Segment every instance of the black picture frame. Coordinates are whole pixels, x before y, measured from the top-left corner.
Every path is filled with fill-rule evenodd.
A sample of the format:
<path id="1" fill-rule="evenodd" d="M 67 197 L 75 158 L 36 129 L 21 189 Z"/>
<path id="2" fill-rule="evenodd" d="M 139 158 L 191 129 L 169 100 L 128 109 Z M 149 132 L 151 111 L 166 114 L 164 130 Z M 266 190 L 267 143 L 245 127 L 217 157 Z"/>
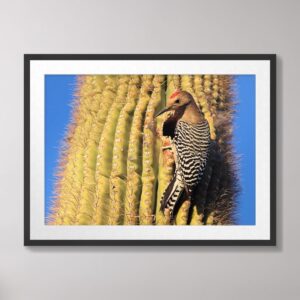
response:
<path id="1" fill-rule="evenodd" d="M 276 54 L 25 54 L 24 57 L 24 245 L 27 246 L 275 246 L 276 244 Z M 270 142 L 270 239 L 268 240 L 39 240 L 31 239 L 30 234 L 30 136 L 30 63 L 35 60 L 266 60 L 270 62 Z"/>

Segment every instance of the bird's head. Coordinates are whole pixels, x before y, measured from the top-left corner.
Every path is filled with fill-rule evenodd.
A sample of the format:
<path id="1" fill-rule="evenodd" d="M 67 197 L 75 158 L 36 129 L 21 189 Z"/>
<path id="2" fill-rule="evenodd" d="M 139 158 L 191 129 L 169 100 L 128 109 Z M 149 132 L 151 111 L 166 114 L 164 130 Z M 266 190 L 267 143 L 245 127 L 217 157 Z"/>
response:
<path id="1" fill-rule="evenodd" d="M 185 108 L 189 105 L 194 103 L 194 100 L 191 94 L 185 91 L 177 90 L 175 90 L 170 96 L 167 102 L 167 106 L 155 115 L 155 117 L 157 117 L 162 114 L 169 111 L 175 111 L 175 112 L 180 110 L 184 111 Z"/>

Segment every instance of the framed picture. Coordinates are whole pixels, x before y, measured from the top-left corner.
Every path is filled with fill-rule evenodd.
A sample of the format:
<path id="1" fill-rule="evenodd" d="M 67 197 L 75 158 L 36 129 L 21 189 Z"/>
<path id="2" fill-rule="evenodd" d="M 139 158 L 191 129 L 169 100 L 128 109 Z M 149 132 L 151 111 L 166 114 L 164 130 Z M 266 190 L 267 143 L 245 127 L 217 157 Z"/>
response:
<path id="1" fill-rule="evenodd" d="M 24 59 L 25 121 L 25 170 L 24 245 L 276 245 L 276 56 L 272 54 L 227 55 L 59 55 L 25 54 Z"/>

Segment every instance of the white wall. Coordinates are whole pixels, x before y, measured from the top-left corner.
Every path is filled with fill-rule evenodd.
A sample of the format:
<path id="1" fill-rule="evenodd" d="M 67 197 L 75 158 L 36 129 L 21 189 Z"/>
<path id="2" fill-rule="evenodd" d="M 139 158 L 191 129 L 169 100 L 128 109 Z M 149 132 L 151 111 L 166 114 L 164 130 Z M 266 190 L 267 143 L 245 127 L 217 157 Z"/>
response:
<path id="1" fill-rule="evenodd" d="M 101 299 L 232 299 L 299 299 L 299 250 L 300 202 L 297 194 L 299 182 L 299 153 L 300 141 L 297 133 L 300 107 L 299 90 L 299 27 L 300 1 L 264 1 L 260 0 L 242 1 L 189 0 L 181 1 L 130 0 L 84 1 L 49 0 L 9 1 L 0 0 L 0 102 L 0 187 L 0 300 Z M 278 185 L 278 246 L 273 248 L 261 247 L 103 247 L 43 247 L 23 248 L 23 53 L 278 53 Z"/>

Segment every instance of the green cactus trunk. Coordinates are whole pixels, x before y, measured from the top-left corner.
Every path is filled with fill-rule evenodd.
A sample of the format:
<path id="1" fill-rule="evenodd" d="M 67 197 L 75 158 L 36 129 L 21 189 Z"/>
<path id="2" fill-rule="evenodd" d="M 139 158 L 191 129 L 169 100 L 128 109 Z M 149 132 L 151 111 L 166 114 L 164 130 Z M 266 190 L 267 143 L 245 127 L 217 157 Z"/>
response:
<path id="1" fill-rule="evenodd" d="M 156 151 L 156 131 L 155 122 L 154 118 L 155 112 L 160 105 L 164 96 L 162 92 L 163 90 L 162 85 L 165 79 L 165 76 L 156 75 L 153 80 L 153 91 L 147 108 L 144 125 L 143 138 L 143 154 L 142 152 L 143 160 L 142 183 L 142 193 L 141 195 L 139 212 L 140 222 L 141 225 L 153 225 L 155 218 L 154 218 L 156 199 L 157 178 L 158 170 L 158 161 Z"/>
<path id="2" fill-rule="evenodd" d="M 142 78 L 142 83 L 139 97 L 137 105 L 134 114 L 132 123 L 132 127 L 130 132 L 128 153 L 127 164 L 127 181 L 126 186 L 125 209 L 125 215 L 124 224 L 129 225 L 134 225 L 139 223 L 139 212 L 138 214 L 141 193 L 142 191 L 142 155 L 143 133 L 143 127 L 145 115 L 148 104 L 150 100 L 150 96 L 149 94 L 152 90 L 153 86 L 152 85 L 153 76 L 149 75 L 144 75 Z"/>
<path id="3" fill-rule="evenodd" d="M 114 141 L 114 145 L 112 154 L 113 158 L 112 166 L 112 170 L 110 178 L 110 204 L 109 202 L 108 224 L 113 225 L 123 224 L 124 218 L 124 198 L 126 194 L 127 164 L 127 160 L 129 141 L 130 134 L 133 115 L 138 101 L 140 78 L 140 76 L 131 76 L 129 84 L 126 102 L 121 112 L 119 117 Z"/>

